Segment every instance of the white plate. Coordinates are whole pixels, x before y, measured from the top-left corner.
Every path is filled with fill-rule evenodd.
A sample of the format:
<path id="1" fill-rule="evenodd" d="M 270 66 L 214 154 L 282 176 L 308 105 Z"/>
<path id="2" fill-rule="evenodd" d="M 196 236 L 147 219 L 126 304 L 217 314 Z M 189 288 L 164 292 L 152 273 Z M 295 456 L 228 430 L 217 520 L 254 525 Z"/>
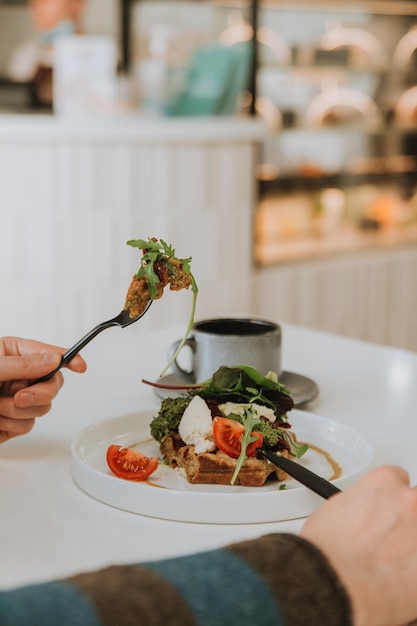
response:
<path id="1" fill-rule="evenodd" d="M 148 455 L 159 456 L 159 446 L 150 438 L 149 427 L 151 412 L 130 414 L 96 423 L 83 430 L 73 442 L 71 447 L 73 476 L 76 483 L 91 496 L 109 505 L 134 513 L 169 520 L 215 524 L 258 523 L 272 522 L 305 517 L 315 510 L 323 501 L 320 497 L 290 478 L 285 481 L 286 488 L 279 490 L 280 482 L 268 481 L 263 487 L 252 487 L 209 485 L 191 485 L 174 470 L 161 464 L 147 482 L 131 482 L 115 477 L 106 466 L 106 448 L 112 444 L 135 447 Z M 291 410 L 290 423 L 299 440 L 304 441 L 321 449 L 341 467 L 341 476 L 333 481 L 342 490 L 352 485 L 371 465 L 374 453 L 373 445 L 350 427 L 305 411 Z M 327 479 L 331 478 L 334 470 L 325 455 L 314 449 L 310 449 L 299 462 Z"/>

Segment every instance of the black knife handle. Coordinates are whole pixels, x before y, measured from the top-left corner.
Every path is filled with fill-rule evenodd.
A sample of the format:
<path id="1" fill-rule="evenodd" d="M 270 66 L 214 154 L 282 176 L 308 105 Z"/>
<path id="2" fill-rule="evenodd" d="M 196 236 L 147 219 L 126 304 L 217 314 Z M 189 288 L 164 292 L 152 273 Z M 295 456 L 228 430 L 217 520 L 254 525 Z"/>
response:
<path id="1" fill-rule="evenodd" d="M 342 491 L 332 483 L 296 462 L 289 459 L 283 456 L 278 455 L 271 451 L 263 448 L 258 452 L 278 467 L 286 472 L 299 482 L 322 497 L 326 499 Z"/>

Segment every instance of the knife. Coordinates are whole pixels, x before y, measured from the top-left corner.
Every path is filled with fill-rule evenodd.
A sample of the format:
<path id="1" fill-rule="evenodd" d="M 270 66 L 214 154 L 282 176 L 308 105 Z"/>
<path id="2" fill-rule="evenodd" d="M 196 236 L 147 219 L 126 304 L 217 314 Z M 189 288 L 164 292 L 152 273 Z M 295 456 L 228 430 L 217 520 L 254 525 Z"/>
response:
<path id="1" fill-rule="evenodd" d="M 334 484 L 301 465 L 298 463 L 264 448 L 261 448 L 257 451 L 271 462 L 291 476 L 299 482 L 323 498 L 327 499 L 336 494 L 342 491 L 334 485 Z"/>

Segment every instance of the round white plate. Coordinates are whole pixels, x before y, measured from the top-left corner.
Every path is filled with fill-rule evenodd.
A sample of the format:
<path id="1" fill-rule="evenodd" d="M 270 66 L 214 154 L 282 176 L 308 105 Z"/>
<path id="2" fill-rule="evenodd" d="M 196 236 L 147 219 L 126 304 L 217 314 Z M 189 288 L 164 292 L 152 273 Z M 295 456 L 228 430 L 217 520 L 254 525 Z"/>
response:
<path id="1" fill-rule="evenodd" d="M 91 496 L 109 505 L 134 513 L 168 520 L 214 524 L 259 523 L 273 522 L 304 517 L 313 512 L 323 501 L 320 497 L 290 478 L 284 481 L 285 490 L 280 482 L 268 481 L 263 487 L 251 487 L 212 485 L 192 485 L 175 471 L 162 464 L 146 482 L 133 482 L 117 478 L 109 470 L 106 463 L 106 452 L 109 445 L 114 444 L 137 448 L 148 455 L 159 456 L 159 445 L 150 438 L 149 426 L 152 416 L 150 412 L 138 412 L 99 422 L 84 429 L 73 442 L 71 448 L 73 477 L 78 486 Z M 327 455 L 341 468 L 341 476 L 333 481 L 342 490 L 352 485 L 371 465 L 374 453 L 373 445 L 363 438 L 361 434 L 344 425 L 309 412 L 292 409 L 289 421 L 299 441 L 305 441 L 313 446 L 298 462 L 327 479 L 331 478 L 334 469 L 328 461 Z"/>

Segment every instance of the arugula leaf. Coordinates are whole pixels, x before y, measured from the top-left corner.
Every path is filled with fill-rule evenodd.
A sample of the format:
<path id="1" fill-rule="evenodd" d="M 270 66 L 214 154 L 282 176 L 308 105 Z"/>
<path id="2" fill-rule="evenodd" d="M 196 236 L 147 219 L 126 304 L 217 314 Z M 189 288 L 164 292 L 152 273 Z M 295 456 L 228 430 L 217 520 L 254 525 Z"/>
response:
<path id="1" fill-rule="evenodd" d="M 245 431 L 242 437 L 241 446 L 241 451 L 232 477 L 230 483 L 232 485 L 234 484 L 242 466 L 246 459 L 248 458 L 246 454 L 247 448 L 250 443 L 256 440 L 256 438 L 251 436 L 251 434 L 254 429 L 254 427 L 260 420 L 253 411 L 253 410 L 249 408 L 245 408 L 244 413 L 241 417 L 242 422 L 245 428 Z"/>
<path id="2" fill-rule="evenodd" d="M 256 437 L 252 437 L 251 433 L 259 430 L 259 426 L 261 423 L 261 419 L 257 417 L 255 412 L 250 408 L 245 407 L 244 414 L 239 414 L 239 421 L 243 424 L 245 431 L 242 437 L 241 446 L 241 451 L 230 483 L 232 486 L 235 482 L 243 464 L 246 460 L 248 458 L 246 453 L 248 445 L 252 442 L 256 440 Z M 290 453 L 297 458 L 301 458 L 308 449 L 308 444 L 304 443 L 298 442 L 294 434 L 289 430 L 277 428 L 279 434 L 288 444 L 290 449 Z"/>
<path id="3" fill-rule="evenodd" d="M 195 280 L 193 275 L 191 275 L 191 289 L 193 294 L 192 305 L 188 324 L 183 337 L 180 343 L 172 356 L 160 374 L 160 377 L 163 377 L 175 360 L 183 347 L 192 329 L 194 324 L 196 305 L 197 300 L 198 288 Z"/>
<path id="4" fill-rule="evenodd" d="M 142 239 L 128 241 L 127 245 L 138 248 L 143 251 L 141 259 L 141 264 L 136 274 L 136 278 L 146 277 L 151 299 L 156 299 L 156 286 L 160 280 L 154 268 L 155 262 L 175 257 L 175 251 L 173 247 L 161 239 L 160 241 L 154 238 L 149 238 L 147 241 Z M 189 269 L 189 259 L 187 259 L 187 265 Z"/>
<path id="5" fill-rule="evenodd" d="M 292 432 L 285 429 L 280 429 L 280 434 L 285 441 L 286 441 L 289 446 L 291 454 L 297 458 L 301 458 L 305 453 L 308 449 L 308 444 L 302 442 L 298 442 L 295 436 Z"/>

